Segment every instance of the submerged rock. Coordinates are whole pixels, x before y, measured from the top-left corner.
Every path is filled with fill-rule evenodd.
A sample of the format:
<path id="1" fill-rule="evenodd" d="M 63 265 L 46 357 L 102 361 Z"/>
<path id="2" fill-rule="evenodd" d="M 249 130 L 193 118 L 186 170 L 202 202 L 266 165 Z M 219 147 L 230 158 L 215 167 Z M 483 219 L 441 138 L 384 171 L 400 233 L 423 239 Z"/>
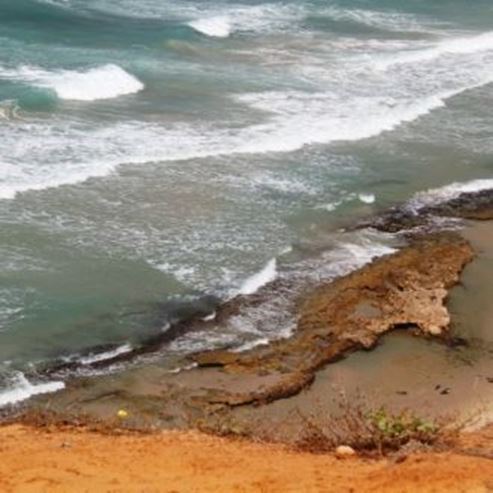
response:
<path id="1" fill-rule="evenodd" d="M 359 227 L 371 227 L 378 230 L 392 233 L 401 232 L 409 232 L 416 228 L 429 225 L 433 225 L 433 219 L 438 217 L 445 218 L 455 218 L 477 220 L 488 220 L 493 219 L 493 188 L 474 192 L 463 192 L 458 196 L 441 203 L 428 205 L 424 205 L 418 209 L 407 206 L 398 206 L 385 211 L 375 218 L 360 224 Z"/>

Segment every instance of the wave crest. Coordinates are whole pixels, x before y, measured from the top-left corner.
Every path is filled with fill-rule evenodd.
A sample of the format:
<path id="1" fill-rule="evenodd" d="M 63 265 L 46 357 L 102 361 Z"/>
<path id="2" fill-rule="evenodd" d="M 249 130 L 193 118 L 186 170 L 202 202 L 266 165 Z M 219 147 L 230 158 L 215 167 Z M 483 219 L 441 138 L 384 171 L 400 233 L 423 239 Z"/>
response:
<path id="1" fill-rule="evenodd" d="M 458 197 L 463 193 L 472 193 L 493 189 L 493 179 L 489 178 L 482 179 L 478 179 L 465 182 L 456 182 L 437 188 L 431 189 L 417 193 L 408 203 L 408 207 L 416 213 L 423 208 L 445 203 Z"/>
<path id="2" fill-rule="evenodd" d="M 289 29 L 293 23 L 302 20 L 305 14 L 305 9 L 299 6 L 271 4 L 261 4 L 263 5 L 231 8 L 226 10 L 220 9 L 214 12 L 210 12 L 208 16 L 198 18 L 188 22 L 188 26 L 200 33 L 210 37 L 223 38 L 227 38 L 235 31 L 261 33 Z"/>
<path id="3" fill-rule="evenodd" d="M 216 16 L 218 17 L 204 18 L 189 22 L 189 26 L 198 32 L 207 36 L 213 37 L 224 38 L 229 37 L 232 31 L 232 27 L 231 20 L 226 16 Z"/>
<path id="4" fill-rule="evenodd" d="M 38 67 L 22 66 L 15 70 L 1 70 L 0 76 L 11 79 L 24 81 L 39 87 L 53 90 L 60 99 L 84 101 L 94 101 L 104 99 L 108 99 L 139 92 L 144 88 L 144 84 L 119 66 L 114 64 L 108 64 L 83 71 L 62 70 L 50 72 Z"/>
<path id="5" fill-rule="evenodd" d="M 277 263 L 276 258 L 273 258 L 264 266 L 262 270 L 252 275 L 252 276 L 245 280 L 239 291 L 239 294 L 246 295 L 252 294 L 259 290 L 259 289 L 275 279 L 277 275 Z"/>
<path id="6" fill-rule="evenodd" d="M 27 399 L 35 395 L 54 392 L 61 390 L 65 387 L 65 383 L 57 381 L 37 384 L 30 383 L 23 373 L 17 372 L 13 378 L 11 388 L 0 393 L 0 408 L 7 405 L 17 403 Z"/>

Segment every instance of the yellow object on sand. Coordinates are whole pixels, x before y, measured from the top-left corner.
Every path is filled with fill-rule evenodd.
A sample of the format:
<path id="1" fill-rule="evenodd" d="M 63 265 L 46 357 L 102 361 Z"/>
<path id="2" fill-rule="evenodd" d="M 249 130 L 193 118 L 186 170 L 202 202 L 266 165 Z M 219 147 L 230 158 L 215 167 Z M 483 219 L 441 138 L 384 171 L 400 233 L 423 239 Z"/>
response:
<path id="1" fill-rule="evenodd" d="M 124 418 L 128 417 L 128 412 L 126 410 L 122 409 L 121 409 L 117 412 L 117 416 L 120 418 Z"/>

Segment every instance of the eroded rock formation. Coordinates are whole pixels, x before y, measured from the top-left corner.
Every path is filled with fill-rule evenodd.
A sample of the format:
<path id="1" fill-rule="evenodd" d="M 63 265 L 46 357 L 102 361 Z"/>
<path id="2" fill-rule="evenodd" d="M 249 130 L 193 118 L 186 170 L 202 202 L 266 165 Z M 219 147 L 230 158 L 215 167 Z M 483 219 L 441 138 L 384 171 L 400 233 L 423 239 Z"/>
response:
<path id="1" fill-rule="evenodd" d="M 416 240 L 413 244 L 395 253 L 379 259 L 349 275 L 317 288 L 299 301 L 299 318 L 297 330 L 291 337 L 245 353 L 236 353 L 225 351 L 213 351 L 194 355 L 193 360 L 201 367 L 219 367 L 227 374 L 257 374 L 260 380 L 270 376 L 269 383 L 249 392 L 235 392 L 233 388 L 216 392 L 210 402 L 235 406 L 255 402 L 267 402 L 295 394 L 312 381 L 317 369 L 355 349 L 370 349 L 382 334 L 396 328 L 410 328 L 423 335 L 446 337 L 450 319 L 445 303 L 449 288 L 458 282 L 461 271 L 473 257 L 473 249 L 460 235 L 446 233 Z"/>

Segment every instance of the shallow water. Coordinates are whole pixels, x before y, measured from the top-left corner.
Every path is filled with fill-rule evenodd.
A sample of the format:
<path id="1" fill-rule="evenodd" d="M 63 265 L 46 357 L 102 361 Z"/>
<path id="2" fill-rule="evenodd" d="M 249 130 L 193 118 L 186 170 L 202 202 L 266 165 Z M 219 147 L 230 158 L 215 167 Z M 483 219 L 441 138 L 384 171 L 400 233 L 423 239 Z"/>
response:
<path id="1" fill-rule="evenodd" d="M 408 200 L 420 191 L 492 176 L 491 124 L 493 41 L 491 2 L 478 1 L 466 6 L 459 0 L 442 2 L 336 1 L 250 1 L 20 0 L 0 2 L 0 347 L 5 389 L 35 364 L 84 352 L 106 344 L 110 351 L 154 335 L 191 308 L 182 306 L 209 294 L 221 300 L 277 276 L 288 276 L 306 269 L 312 273 L 322 264 L 306 260 L 323 255 L 335 265 L 325 274 L 330 277 L 386 249 L 393 240 L 369 235 L 337 236 L 330 232 L 338 225 L 397 202 Z M 254 313 L 236 334 L 200 334 L 200 340 L 177 341 L 179 351 L 215 344 L 240 344 L 289 330 L 289 319 L 259 328 L 259 313 Z"/>

